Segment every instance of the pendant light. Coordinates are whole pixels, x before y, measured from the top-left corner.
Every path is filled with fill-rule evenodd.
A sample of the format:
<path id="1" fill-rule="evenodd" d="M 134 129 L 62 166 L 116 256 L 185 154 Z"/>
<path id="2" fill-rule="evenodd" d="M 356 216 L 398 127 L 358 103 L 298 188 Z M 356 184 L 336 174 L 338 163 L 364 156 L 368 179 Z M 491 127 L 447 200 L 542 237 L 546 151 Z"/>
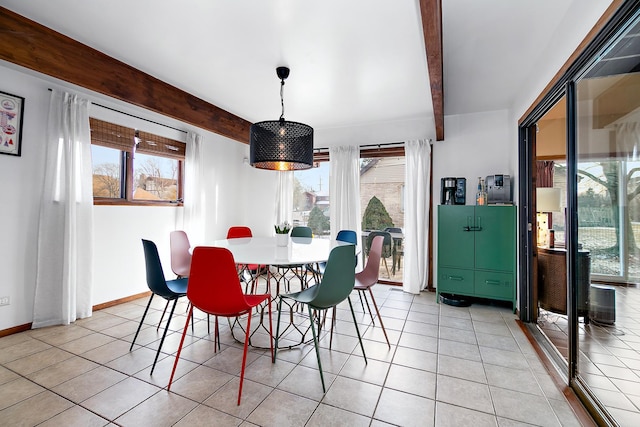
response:
<path id="1" fill-rule="evenodd" d="M 285 121 L 284 116 L 283 88 L 290 71 L 288 67 L 277 67 L 276 72 L 278 77 L 281 81 L 280 93 L 282 110 L 279 120 L 257 122 L 251 125 L 250 132 L 250 164 L 255 168 L 274 170 L 299 170 L 308 169 L 313 166 L 313 128 L 305 124 L 289 121 Z"/>

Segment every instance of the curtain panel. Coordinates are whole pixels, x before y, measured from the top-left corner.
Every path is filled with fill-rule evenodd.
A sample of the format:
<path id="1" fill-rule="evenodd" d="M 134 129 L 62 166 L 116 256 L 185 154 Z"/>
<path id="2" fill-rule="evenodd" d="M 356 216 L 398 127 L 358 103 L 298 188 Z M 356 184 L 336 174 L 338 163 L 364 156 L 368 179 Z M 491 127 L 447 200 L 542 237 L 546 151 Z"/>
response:
<path id="1" fill-rule="evenodd" d="M 536 161 L 537 170 L 536 183 L 536 187 L 553 187 L 554 177 L 554 161 Z"/>
<path id="2" fill-rule="evenodd" d="M 33 328 L 70 323 L 92 315 L 93 226 L 93 204 L 91 142 L 88 111 L 90 102 L 71 94 L 54 90 L 51 94 L 47 130 L 43 190 L 39 221 L 36 286 L 35 290 Z"/>
<path id="3" fill-rule="evenodd" d="M 430 164 L 431 148 L 429 140 L 412 140 L 405 143 L 405 158 L 406 162 L 405 175 L 405 225 L 404 229 L 405 241 L 404 245 L 405 251 L 403 290 L 409 293 L 416 294 L 425 289 L 428 283 L 429 247 L 428 236 L 430 203 Z"/>
<path id="4" fill-rule="evenodd" d="M 361 224 L 362 220 L 360 202 L 360 151 L 358 146 L 339 146 L 330 148 L 331 167 L 330 174 L 330 217 L 331 221 L 330 228 L 331 239 L 335 239 L 339 230 L 352 230 L 356 232 L 357 236 L 361 236 L 362 232 Z M 358 240 L 358 258 L 362 260 L 362 245 Z M 358 262 L 359 269 L 364 263 Z"/>
<path id="5" fill-rule="evenodd" d="M 184 213 L 184 229 L 191 241 L 201 242 L 205 240 L 205 225 L 204 220 L 206 216 L 206 194 L 204 186 L 205 181 L 202 149 L 202 136 L 193 132 L 188 132 L 185 153 Z"/>

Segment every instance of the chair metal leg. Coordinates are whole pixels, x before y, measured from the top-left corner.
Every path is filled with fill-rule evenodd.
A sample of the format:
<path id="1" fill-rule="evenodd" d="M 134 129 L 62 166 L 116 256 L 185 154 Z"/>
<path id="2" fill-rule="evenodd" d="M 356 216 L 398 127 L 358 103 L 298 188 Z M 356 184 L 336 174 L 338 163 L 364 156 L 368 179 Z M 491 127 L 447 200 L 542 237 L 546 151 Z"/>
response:
<path id="1" fill-rule="evenodd" d="M 189 319 L 193 317 L 192 316 L 193 306 L 191 306 L 189 315 L 188 315 L 180 342 L 179 346 L 174 363 L 172 371 L 169 382 L 167 387 L 167 391 L 170 391 L 170 387 L 171 387 L 175 372 L 181 352 L 188 327 L 189 323 Z"/>
<path id="2" fill-rule="evenodd" d="M 373 304 L 382 329 L 389 347 L 390 349 L 390 344 L 382 319 L 380 315 L 379 310 L 372 291 L 371 287 L 369 287 L 369 291 L 372 301 Z M 366 295 L 365 298 L 366 300 Z"/>
<path id="3" fill-rule="evenodd" d="M 390 279 L 391 277 L 391 276 L 388 266 L 386 259 L 387 258 L 382 258 L 387 272 L 387 275 Z"/>
<path id="4" fill-rule="evenodd" d="M 165 306 L 165 307 L 162 314 L 160 319 L 157 325 L 156 331 L 158 331 L 164 317 L 166 313 L 166 311 L 169 305 L 170 301 L 171 300 L 167 300 Z"/>
<path id="5" fill-rule="evenodd" d="M 320 373 L 323 390 L 323 393 L 326 393 L 326 389 L 323 374 L 320 357 L 319 347 L 318 340 L 315 329 L 314 324 L 313 318 L 312 309 L 308 304 L 307 306 L 311 325 L 312 333 L 314 341 L 314 345 L 316 353 L 319 371 Z"/>
<path id="6" fill-rule="evenodd" d="M 279 337 L 280 324 L 282 309 L 281 310 L 282 302 L 282 298 L 280 295 L 278 305 L 278 315 L 277 319 L 276 332 L 274 348 L 272 363 L 275 363 L 277 353 Z"/>
<path id="7" fill-rule="evenodd" d="M 357 327 L 357 322 L 353 308 L 350 298 L 351 297 L 347 297 L 347 298 L 351 311 L 354 322 L 354 324 L 357 334 L 359 341 L 363 354 L 363 356 L 365 360 L 365 364 L 367 364 L 367 360 L 364 348 L 359 330 L 358 325 Z"/>
<path id="8" fill-rule="evenodd" d="M 270 343 L 271 351 L 272 363 L 275 362 L 275 357 L 273 341 L 272 320 L 272 312 L 271 299 L 269 296 L 267 299 L 268 303 L 269 323 Z"/>
<path id="9" fill-rule="evenodd" d="M 155 294 L 152 293 L 149 300 L 142 317 L 138 327 L 135 335 L 132 341 L 129 351 L 131 351 L 132 350 L 138 335 L 141 329 L 141 327 L 146 316 L 150 306 L 153 298 Z"/>
<path id="10" fill-rule="evenodd" d="M 246 362 L 246 358 L 248 347 L 250 332 L 251 314 L 251 310 L 247 317 L 247 323 L 245 339 L 244 345 L 242 362 L 240 380 L 239 386 L 238 399 L 237 404 L 240 405 L 245 369 Z"/>
<path id="11" fill-rule="evenodd" d="M 170 314 L 166 323 L 165 329 L 154 360 L 151 371 L 151 375 L 152 375 L 155 368 L 164 340 L 165 340 L 168 329 L 169 324 L 171 320 L 175 309 L 177 304 L 177 298 L 176 298 L 172 307 Z"/>
<path id="12" fill-rule="evenodd" d="M 372 321 L 372 323 L 375 327 L 375 322 L 374 317 L 370 308 L 369 302 L 365 292 L 363 291 L 365 290 L 359 290 L 358 293 L 362 301 L 363 296 L 367 306 L 367 310 L 370 314 L 370 317 Z"/>

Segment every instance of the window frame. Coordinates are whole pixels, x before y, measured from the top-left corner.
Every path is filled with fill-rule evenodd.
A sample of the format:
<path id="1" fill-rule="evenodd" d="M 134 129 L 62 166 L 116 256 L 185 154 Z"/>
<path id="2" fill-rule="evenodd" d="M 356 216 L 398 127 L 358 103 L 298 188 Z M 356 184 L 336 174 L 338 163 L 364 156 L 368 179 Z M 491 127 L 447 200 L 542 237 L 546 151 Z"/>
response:
<path id="1" fill-rule="evenodd" d="M 91 117 L 90 121 L 91 135 L 91 144 L 119 150 L 121 171 L 120 181 L 121 197 L 117 198 L 93 196 L 93 205 L 123 205 L 146 206 L 183 206 L 184 184 L 184 168 L 186 143 L 146 132 L 108 122 Z M 178 161 L 177 180 L 177 200 L 148 200 L 134 199 L 134 151 L 149 155 L 167 158 Z M 121 196 L 124 188 L 124 197 Z"/>

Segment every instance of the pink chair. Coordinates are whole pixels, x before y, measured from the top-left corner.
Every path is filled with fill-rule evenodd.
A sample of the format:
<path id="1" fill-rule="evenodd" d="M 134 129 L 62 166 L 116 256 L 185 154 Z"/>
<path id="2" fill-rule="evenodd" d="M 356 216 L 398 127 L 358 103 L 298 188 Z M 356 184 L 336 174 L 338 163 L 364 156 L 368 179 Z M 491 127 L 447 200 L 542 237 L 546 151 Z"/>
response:
<path id="1" fill-rule="evenodd" d="M 189 276 L 191 262 L 190 243 L 187 234 L 181 230 L 177 230 L 170 233 L 171 269 L 178 278 L 185 278 Z"/>
<path id="2" fill-rule="evenodd" d="M 365 268 L 355 276 L 355 284 L 354 289 L 358 291 L 360 296 L 363 296 L 365 301 L 373 323 L 374 323 L 374 320 L 365 291 L 369 291 L 371 298 L 373 304 L 389 347 L 390 349 L 390 343 L 384 326 L 371 288 L 378 282 L 380 265 L 380 261 L 382 253 L 384 237 L 379 235 L 373 238 L 370 249 L 369 254 Z"/>
<path id="3" fill-rule="evenodd" d="M 186 232 L 179 230 L 175 230 L 170 233 L 170 250 L 171 268 L 177 279 L 188 278 L 190 271 L 191 262 L 190 243 Z M 161 322 L 168 307 L 168 300 L 160 320 Z M 217 337 L 217 323 L 216 321 L 216 339 Z M 193 322 L 192 324 L 192 331 L 193 329 Z"/>
<path id="4" fill-rule="evenodd" d="M 253 295 L 247 295 L 243 294 L 232 253 L 227 248 L 207 247 L 195 247 L 193 255 L 193 263 L 187 289 L 187 296 L 192 305 L 190 311 L 191 316 L 194 307 L 208 314 L 226 317 L 248 316 L 246 328 L 237 404 L 240 405 L 247 353 L 251 330 L 252 309 L 262 304 L 268 305 L 269 325 L 269 336 L 272 360 L 274 360 L 274 353 L 272 327 L 271 294 Z M 167 389 L 169 392 L 186 335 L 190 316 L 188 316 L 185 325 Z"/>

